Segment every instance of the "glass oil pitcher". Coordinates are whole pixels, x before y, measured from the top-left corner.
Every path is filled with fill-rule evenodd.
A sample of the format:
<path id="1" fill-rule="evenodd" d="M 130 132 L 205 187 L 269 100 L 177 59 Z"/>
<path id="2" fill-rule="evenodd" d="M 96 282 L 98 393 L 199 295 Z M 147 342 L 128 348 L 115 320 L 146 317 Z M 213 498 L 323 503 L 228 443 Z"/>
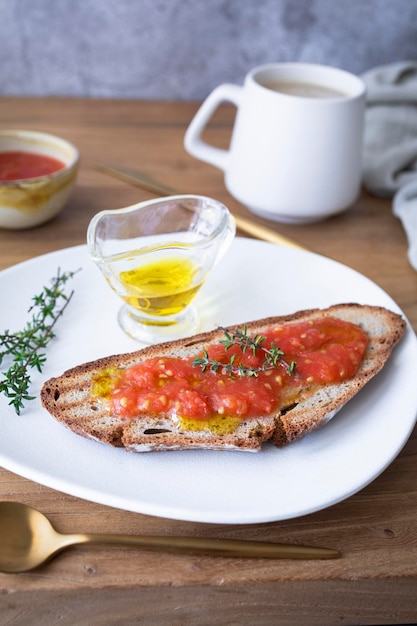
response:
<path id="1" fill-rule="evenodd" d="M 193 195 L 179 195 L 143 202 L 126 208 L 99 212 L 90 222 L 87 233 L 87 244 L 91 258 L 99 267 L 111 288 L 125 303 L 118 315 L 119 324 L 126 333 L 135 339 L 148 344 L 175 339 L 193 334 L 198 329 L 198 316 L 192 302 L 214 266 L 228 248 L 235 234 L 235 221 L 226 206 L 211 198 Z"/>

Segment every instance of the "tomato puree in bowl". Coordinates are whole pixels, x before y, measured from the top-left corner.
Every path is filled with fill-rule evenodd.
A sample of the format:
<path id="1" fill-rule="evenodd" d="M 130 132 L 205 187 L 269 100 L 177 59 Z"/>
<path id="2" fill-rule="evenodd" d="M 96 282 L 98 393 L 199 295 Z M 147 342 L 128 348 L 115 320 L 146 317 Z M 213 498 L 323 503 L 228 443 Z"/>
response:
<path id="1" fill-rule="evenodd" d="M 53 157 L 37 153 L 22 151 L 6 151 L 0 153 L 0 181 L 8 181 L 23 180 L 45 176 L 52 174 L 66 167 L 65 163 Z"/>

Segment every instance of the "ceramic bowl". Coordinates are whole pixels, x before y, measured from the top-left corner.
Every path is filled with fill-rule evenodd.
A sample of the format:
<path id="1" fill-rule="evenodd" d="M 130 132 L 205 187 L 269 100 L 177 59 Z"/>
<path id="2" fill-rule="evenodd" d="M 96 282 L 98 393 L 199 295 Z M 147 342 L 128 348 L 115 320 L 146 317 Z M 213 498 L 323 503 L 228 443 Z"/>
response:
<path id="1" fill-rule="evenodd" d="M 5 130 L 0 132 L 0 153 L 21 152 L 27 152 L 54 158 L 58 160 L 63 164 L 62 168 L 49 174 L 34 177 L 11 180 L 0 180 L 0 228 L 9 229 L 23 229 L 33 227 L 48 221 L 58 214 L 67 201 L 75 183 L 79 160 L 79 154 L 76 148 L 65 140 L 47 133 L 23 130 Z"/>

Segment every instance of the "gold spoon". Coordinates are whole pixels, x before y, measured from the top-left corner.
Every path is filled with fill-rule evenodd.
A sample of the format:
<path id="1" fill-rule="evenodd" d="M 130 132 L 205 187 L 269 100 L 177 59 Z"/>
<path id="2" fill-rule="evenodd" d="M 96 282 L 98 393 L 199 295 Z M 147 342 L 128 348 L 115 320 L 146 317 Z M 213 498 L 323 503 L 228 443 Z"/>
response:
<path id="1" fill-rule="evenodd" d="M 0 571 L 8 573 L 24 572 L 38 567 L 59 552 L 72 545 L 87 543 L 96 543 L 131 546 L 153 551 L 196 554 L 227 557 L 239 557 L 281 559 L 330 559 L 339 557 L 340 553 L 333 549 L 254 541 L 188 537 L 115 535 L 111 534 L 61 534 L 55 530 L 48 519 L 40 512 L 24 504 L 16 502 L 5 501 L 0 503 Z"/>
<path id="2" fill-rule="evenodd" d="M 144 174 L 133 169 L 125 167 L 97 163 L 93 166 L 98 170 L 113 177 L 151 192 L 160 196 L 178 195 L 179 192 L 158 182 L 155 181 Z M 299 249 L 306 249 L 292 240 L 272 230 L 245 218 L 235 215 L 233 215 L 238 229 L 257 238 L 265 241 Z"/>

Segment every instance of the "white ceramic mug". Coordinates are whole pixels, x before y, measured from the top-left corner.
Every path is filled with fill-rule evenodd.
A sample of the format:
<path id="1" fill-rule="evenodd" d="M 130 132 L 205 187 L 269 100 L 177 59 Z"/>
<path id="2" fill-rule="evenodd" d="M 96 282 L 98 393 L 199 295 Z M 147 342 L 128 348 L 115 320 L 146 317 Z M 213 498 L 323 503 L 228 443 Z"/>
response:
<path id="1" fill-rule="evenodd" d="M 317 221 L 343 211 L 354 203 L 360 189 L 362 170 L 361 164 L 365 99 L 365 86 L 361 79 L 345 71 L 333 67 L 299 63 L 277 63 L 254 68 L 246 77 L 243 87 L 232 84 L 219 85 L 208 97 L 197 112 L 186 133 L 184 142 L 186 150 L 192 155 L 225 171 L 225 184 L 231 194 L 255 213 L 271 220 L 292 223 L 307 223 Z M 229 150 L 223 150 L 208 144 L 201 139 L 202 132 L 215 111 L 222 102 L 231 102 L 238 108 Z"/>

